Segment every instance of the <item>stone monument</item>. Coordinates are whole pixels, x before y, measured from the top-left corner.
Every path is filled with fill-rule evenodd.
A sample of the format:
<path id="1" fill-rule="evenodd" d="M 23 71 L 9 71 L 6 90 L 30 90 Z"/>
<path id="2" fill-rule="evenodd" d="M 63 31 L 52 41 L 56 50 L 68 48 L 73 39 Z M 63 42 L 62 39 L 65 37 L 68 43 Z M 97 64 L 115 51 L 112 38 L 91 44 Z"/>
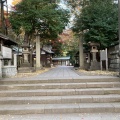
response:
<path id="1" fill-rule="evenodd" d="M 100 62 L 97 61 L 96 57 L 97 51 L 98 53 L 98 48 L 99 44 L 97 43 L 90 43 L 91 49 L 91 51 L 90 51 L 92 55 L 91 65 L 90 66 L 90 70 L 100 70 Z"/>
<path id="2" fill-rule="evenodd" d="M 34 70 L 34 69 L 30 63 L 29 61 L 30 61 L 29 57 L 30 53 L 30 49 L 29 51 L 30 47 L 29 44 L 25 43 L 24 42 L 22 46 L 21 44 L 22 49 L 23 63 L 22 62 L 19 68 L 18 69 L 19 74 L 20 73 L 29 72 L 33 72 Z"/>
<path id="3" fill-rule="evenodd" d="M 24 67 L 31 67 L 29 61 L 29 53 L 30 55 L 29 49 L 29 45 L 28 44 L 24 44 L 20 47 L 22 47 L 23 61 L 23 63 L 19 66 Z"/>

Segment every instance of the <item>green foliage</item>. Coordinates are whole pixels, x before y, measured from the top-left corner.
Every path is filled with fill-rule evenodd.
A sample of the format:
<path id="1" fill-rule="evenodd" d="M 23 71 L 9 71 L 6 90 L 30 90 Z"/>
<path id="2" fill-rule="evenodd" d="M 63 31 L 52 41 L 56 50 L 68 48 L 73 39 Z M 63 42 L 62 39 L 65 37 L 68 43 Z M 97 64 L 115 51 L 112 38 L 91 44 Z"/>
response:
<path id="1" fill-rule="evenodd" d="M 62 51 L 62 43 L 58 41 L 57 41 L 52 44 L 52 48 L 54 52 L 54 56 L 61 57 L 59 56 L 63 56 Z"/>
<path id="2" fill-rule="evenodd" d="M 76 54 L 79 50 L 79 37 L 75 34 L 73 34 L 73 38 L 71 39 L 67 45 L 68 49 L 66 50 L 68 51 L 67 56 L 70 56 L 70 61 L 73 65 L 75 61 L 75 56 Z"/>
<path id="3" fill-rule="evenodd" d="M 73 30 L 78 33 L 83 32 L 84 34 L 84 40 L 87 42 L 92 41 L 90 42 L 95 42 L 100 43 L 102 48 L 108 47 L 109 46 L 118 40 L 118 6 L 115 4 L 114 4 L 112 0 L 101 0 L 93 1 L 95 0 L 90 0 L 88 5 L 87 5 L 82 9 L 81 14 L 77 15 L 75 20 L 75 24 L 74 25 Z"/>
<path id="4" fill-rule="evenodd" d="M 68 22 L 68 18 L 69 16 L 68 11 L 61 9 L 55 2 L 55 0 L 22 0 L 22 2 L 21 2 L 15 6 L 15 10 L 11 12 L 10 17 L 10 21 L 13 29 L 18 35 L 20 32 L 20 31 L 21 26 L 23 30 L 30 35 L 30 34 L 34 34 L 36 30 L 40 33 L 41 37 L 42 38 L 46 39 L 47 38 L 52 39 L 57 38 L 58 34 L 62 32 L 63 28 L 64 29 Z"/>

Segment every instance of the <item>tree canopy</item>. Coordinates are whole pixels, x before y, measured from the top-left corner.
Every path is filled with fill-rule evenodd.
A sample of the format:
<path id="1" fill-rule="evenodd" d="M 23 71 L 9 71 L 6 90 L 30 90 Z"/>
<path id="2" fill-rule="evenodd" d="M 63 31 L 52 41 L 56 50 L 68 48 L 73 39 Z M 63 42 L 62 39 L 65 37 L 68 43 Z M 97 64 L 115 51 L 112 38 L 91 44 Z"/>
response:
<path id="1" fill-rule="evenodd" d="M 113 0 L 87 0 L 83 1 L 79 2 L 79 4 L 80 5 L 82 6 L 82 9 L 80 9 L 79 14 L 76 15 L 74 22 L 73 31 L 77 32 L 78 33 L 83 32 L 84 36 L 84 41 L 89 42 L 95 42 L 100 43 L 101 47 L 104 48 L 109 46 L 114 43 L 118 40 L 118 5 L 116 4 L 114 4 Z M 68 0 L 73 7 L 74 7 L 75 3 L 76 3 L 79 1 L 72 1 L 74 4 L 71 3 L 70 0 Z M 82 2 L 82 5 L 81 3 Z"/>
<path id="2" fill-rule="evenodd" d="M 61 8 L 56 4 L 55 0 L 22 0 L 22 1 L 14 6 L 14 11 L 11 12 L 10 16 L 10 20 L 12 28 L 15 32 L 15 33 L 19 35 L 21 31 L 21 27 L 23 31 L 24 30 L 27 35 L 31 35 L 35 33 L 36 31 L 39 33 L 40 33 L 41 38 L 47 39 L 46 38 L 52 39 L 57 38 L 58 34 L 62 32 L 63 28 L 64 29 L 68 22 L 68 18 L 69 16 L 68 11 Z"/>

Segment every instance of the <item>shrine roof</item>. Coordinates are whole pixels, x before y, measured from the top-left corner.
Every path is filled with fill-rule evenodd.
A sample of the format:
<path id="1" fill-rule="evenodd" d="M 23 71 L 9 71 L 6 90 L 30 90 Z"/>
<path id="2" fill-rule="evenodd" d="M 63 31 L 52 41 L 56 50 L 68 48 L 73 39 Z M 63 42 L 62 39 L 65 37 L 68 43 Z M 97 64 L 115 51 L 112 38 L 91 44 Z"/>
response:
<path id="1" fill-rule="evenodd" d="M 6 45 L 18 45 L 18 43 L 12 40 L 12 39 L 5 35 L 1 33 L 0 34 L 0 40 L 2 40 L 5 46 Z"/>
<path id="2" fill-rule="evenodd" d="M 69 60 L 70 59 L 69 55 L 68 57 L 57 57 L 51 59 L 53 60 Z"/>

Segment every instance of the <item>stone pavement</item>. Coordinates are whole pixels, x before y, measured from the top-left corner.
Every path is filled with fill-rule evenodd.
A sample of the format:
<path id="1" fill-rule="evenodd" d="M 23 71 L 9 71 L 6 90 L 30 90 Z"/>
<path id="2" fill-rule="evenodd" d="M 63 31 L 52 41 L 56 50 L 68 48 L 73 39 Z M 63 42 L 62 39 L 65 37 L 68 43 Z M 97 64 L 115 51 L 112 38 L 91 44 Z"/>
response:
<path id="1" fill-rule="evenodd" d="M 35 79 L 33 80 L 41 80 L 56 79 L 86 79 L 101 78 L 117 78 L 113 76 L 104 76 L 106 75 L 102 76 L 98 75 L 91 76 L 81 73 L 79 73 L 79 74 L 75 71 L 73 66 L 59 66 L 54 68 L 53 68 L 48 71 L 44 73 L 39 74 L 39 75 L 23 77 L 23 79 L 27 80 L 27 79 L 31 80 Z M 18 79 L 18 80 L 22 78 L 4 78 L 7 79 L 11 79 L 15 80 L 13 79 Z"/>
<path id="2" fill-rule="evenodd" d="M 54 102 L 59 102 L 62 100 L 64 106 L 68 104 L 69 101 L 71 105 L 65 108 L 67 109 L 71 107 L 71 111 L 72 109 L 72 104 L 74 99 L 75 101 L 79 103 L 73 104 L 75 105 L 80 104 L 87 107 L 86 105 L 90 103 L 86 103 L 86 101 L 90 102 L 99 102 L 101 101 L 103 105 L 107 102 L 109 102 L 116 99 L 117 105 L 119 105 L 118 99 L 119 100 L 118 96 L 116 96 L 120 94 L 119 86 L 116 88 L 111 88 L 117 86 L 118 81 L 113 81 L 113 79 L 110 82 L 109 79 L 104 82 L 103 84 L 104 78 L 117 78 L 116 77 L 110 76 L 88 76 L 84 74 L 77 74 L 74 70 L 73 72 L 73 67 L 67 66 L 59 66 L 55 68 L 52 68 L 51 70 L 41 74 L 35 76 L 20 78 L 12 78 L 2 79 L 1 84 L 3 80 L 3 85 L 0 86 L 1 97 L 0 101 L 1 107 L 4 106 L 3 108 L 0 108 L 1 111 L 5 109 L 7 109 L 3 103 L 5 104 L 9 104 L 7 105 L 9 109 L 13 109 L 11 107 L 18 106 L 23 103 L 24 107 L 29 100 L 26 99 L 28 99 L 32 100 L 30 105 L 26 105 L 33 107 L 32 102 L 40 103 L 40 100 L 45 99 L 51 100 L 46 103 L 46 104 L 50 104 L 48 103 L 51 102 L 55 104 Z M 0 120 L 120 120 L 120 113 L 113 113 L 115 112 L 109 113 L 98 113 L 100 112 L 94 113 L 89 113 L 85 111 L 84 113 L 68 113 L 58 114 L 60 113 L 54 114 L 55 113 L 49 114 L 51 113 L 45 114 L 29 114 L 29 113 L 25 115 L 24 114 L 14 115 L 15 114 L 8 115 L 10 114 L 4 115 L 0 114 Z M 34 112 L 37 108 L 39 111 L 39 104 L 34 105 L 38 107 L 33 108 Z M 48 96 L 43 95 L 43 92 L 44 94 L 46 90 L 48 94 Z M 115 93 L 115 99 L 112 98 L 112 93 Z M 114 110 L 115 105 L 114 107 L 111 103 L 107 103 L 113 106 L 111 106 Z M 72 80 L 76 83 L 69 82 L 71 81 L 68 82 L 68 80 Z M 9 102 L 12 102 L 10 101 L 14 101 L 12 106 Z M 101 83 L 96 83 L 96 80 L 97 80 Z M 80 84 L 77 80 L 78 80 L 82 81 L 81 82 Z M 106 81 L 109 81 L 108 86 L 106 82 Z M 49 84 L 49 80 L 53 82 Z M 18 109 L 22 110 L 22 106 Z M 96 79 L 95 81 L 92 81 L 92 79 Z M 99 97 L 103 95 L 106 95 L 103 97 Z M 25 91 L 25 95 L 27 96 L 24 96 L 24 90 Z M 13 81 L 18 81 L 18 83 L 17 83 Z M 27 81 L 29 81 L 29 84 L 27 84 Z M 106 93 L 110 93 L 107 96 Z M 53 94 L 55 94 L 53 96 L 49 96 Z M 63 104 L 59 103 L 57 104 L 61 105 Z M 39 83 L 41 82 L 46 82 L 44 83 Z M 32 80 L 36 80 L 37 81 L 32 81 Z M 60 85 L 60 88 L 57 87 Z M 54 97 L 57 96 L 57 99 Z M 37 80 L 41 80 L 40 82 Z M 60 108 L 63 106 L 59 106 Z M 17 111 L 17 107 L 15 108 Z M 15 111 L 11 111 L 11 113 L 13 112 Z M 50 112 L 50 110 L 48 107 L 47 110 L 48 108 Z M 54 81 L 51 80 L 56 80 Z M 10 83 L 12 82 L 13 84 Z M 27 87 L 29 86 L 30 88 Z M 102 87 L 104 86 L 105 88 Z M 66 87 L 71 87 L 69 88 Z M 58 96 L 56 95 L 59 94 Z M 111 97 L 112 99 L 109 98 Z M 19 101 L 16 100 L 18 99 Z"/>
<path id="3" fill-rule="evenodd" d="M 73 66 L 59 66 L 55 68 L 54 68 L 49 71 L 36 76 L 30 78 L 33 79 L 33 78 L 36 79 L 89 79 L 92 78 L 90 79 L 95 78 L 116 78 L 112 76 L 89 76 L 85 74 L 80 74 L 82 73 L 77 74 L 77 72 L 73 71 Z"/>

